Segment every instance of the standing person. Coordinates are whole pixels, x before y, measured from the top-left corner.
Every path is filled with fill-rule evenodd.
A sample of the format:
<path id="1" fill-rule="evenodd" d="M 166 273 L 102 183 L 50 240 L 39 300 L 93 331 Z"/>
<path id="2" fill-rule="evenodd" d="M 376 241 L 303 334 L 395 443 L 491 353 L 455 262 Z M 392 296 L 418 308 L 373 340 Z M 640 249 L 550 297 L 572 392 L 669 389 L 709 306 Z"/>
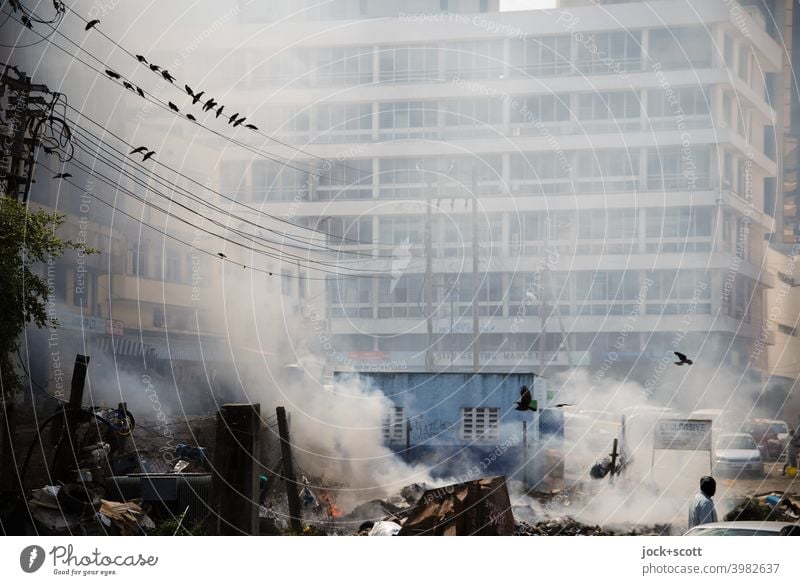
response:
<path id="1" fill-rule="evenodd" d="M 705 476 L 700 479 L 700 490 L 694 497 L 689 512 L 689 528 L 702 524 L 712 523 L 717 522 L 717 516 L 713 501 L 712 499 L 716 491 L 716 482 L 711 476 Z"/>
<path id="2" fill-rule="evenodd" d="M 783 468 L 782 475 L 785 475 L 788 467 L 797 467 L 798 446 L 800 448 L 800 429 L 793 431 L 792 435 L 789 440 L 786 449 L 786 460 Z"/>

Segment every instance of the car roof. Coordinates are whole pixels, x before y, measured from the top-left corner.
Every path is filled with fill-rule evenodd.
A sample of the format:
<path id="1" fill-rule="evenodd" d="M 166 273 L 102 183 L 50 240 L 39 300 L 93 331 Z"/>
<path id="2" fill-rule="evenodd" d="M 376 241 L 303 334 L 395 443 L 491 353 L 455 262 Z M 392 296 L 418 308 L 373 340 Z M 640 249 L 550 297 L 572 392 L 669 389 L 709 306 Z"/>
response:
<path id="1" fill-rule="evenodd" d="M 799 525 L 793 522 L 771 521 L 733 521 L 727 522 L 705 523 L 692 528 L 723 528 L 772 529 L 774 528 L 776 532 L 787 526 Z"/>

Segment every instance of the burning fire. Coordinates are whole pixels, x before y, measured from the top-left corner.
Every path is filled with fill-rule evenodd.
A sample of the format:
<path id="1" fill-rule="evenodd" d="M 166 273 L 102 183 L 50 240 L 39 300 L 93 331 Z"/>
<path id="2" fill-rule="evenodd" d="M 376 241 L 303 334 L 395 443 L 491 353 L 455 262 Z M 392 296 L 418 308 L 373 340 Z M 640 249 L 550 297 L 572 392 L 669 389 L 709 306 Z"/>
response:
<path id="1" fill-rule="evenodd" d="M 324 502 L 327 514 L 331 518 L 337 518 L 345 515 L 342 509 L 336 506 L 335 501 L 335 496 L 329 492 L 324 492 L 326 493 L 322 494 L 320 499 Z"/>

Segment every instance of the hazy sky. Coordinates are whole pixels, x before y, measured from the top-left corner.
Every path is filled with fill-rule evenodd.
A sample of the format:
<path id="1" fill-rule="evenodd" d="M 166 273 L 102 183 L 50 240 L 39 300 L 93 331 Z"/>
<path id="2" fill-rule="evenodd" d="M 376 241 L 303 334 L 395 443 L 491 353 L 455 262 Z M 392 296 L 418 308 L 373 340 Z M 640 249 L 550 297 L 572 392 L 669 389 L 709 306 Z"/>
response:
<path id="1" fill-rule="evenodd" d="M 500 0 L 500 7 L 502 11 L 510 11 L 527 10 L 545 8 L 554 8 L 556 5 L 556 0 Z"/>

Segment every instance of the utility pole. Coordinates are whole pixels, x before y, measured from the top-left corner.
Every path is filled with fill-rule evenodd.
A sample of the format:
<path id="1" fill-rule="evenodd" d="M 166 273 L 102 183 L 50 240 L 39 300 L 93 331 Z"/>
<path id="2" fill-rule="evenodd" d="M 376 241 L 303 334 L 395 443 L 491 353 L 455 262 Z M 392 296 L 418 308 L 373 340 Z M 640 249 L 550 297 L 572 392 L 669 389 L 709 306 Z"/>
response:
<path id="1" fill-rule="evenodd" d="M 433 325 L 432 292 L 433 288 L 432 283 L 432 216 L 430 188 L 426 189 L 426 213 L 425 236 L 425 250 L 426 262 L 425 281 L 424 285 L 425 289 L 425 304 L 427 339 L 427 346 L 425 355 L 426 361 L 426 371 L 430 372 L 434 370 L 433 341 Z"/>
<path id="2" fill-rule="evenodd" d="M 79 422 L 85 383 L 90 357 L 79 354 L 76 355 L 71 382 L 71 387 L 69 400 L 63 412 L 64 420 L 61 429 L 61 435 L 55 453 L 52 468 L 52 474 L 55 480 L 67 483 L 72 481 L 72 470 L 78 467 L 79 454 L 74 434 Z"/>
<path id="3" fill-rule="evenodd" d="M 479 297 L 480 285 L 478 277 L 478 266 L 479 256 L 478 233 L 477 194 L 477 167 L 473 165 L 471 182 L 472 194 L 472 276 L 473 297 L 472 306 L 473 338 L 472 342 L 473 350 L 473 369 L 476 373 L 480 368 L 480 333 L 479 310 Z"/>
<path id="4" fill-rule="evenodd" d="M 276 407 L 276 413 L 281 446 L 283 475 L 286 483 L 287 496 L 290 515 L 290 525 L 293 531 L 297 533 L 302 532 L 301 515 L 301 509 L 294 469 L 286 412 L 284 407 Z"/>

